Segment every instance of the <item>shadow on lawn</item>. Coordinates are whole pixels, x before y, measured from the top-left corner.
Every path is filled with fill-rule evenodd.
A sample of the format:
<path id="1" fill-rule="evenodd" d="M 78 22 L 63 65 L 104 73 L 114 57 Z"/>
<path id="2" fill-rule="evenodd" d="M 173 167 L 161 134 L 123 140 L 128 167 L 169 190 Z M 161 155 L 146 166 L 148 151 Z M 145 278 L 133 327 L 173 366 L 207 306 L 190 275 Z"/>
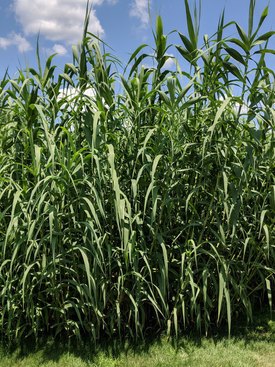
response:
<path id="1" fill-rule="evenodd" d="M 121 341 L 117 339 L 109 340 L 104 340 L 95 345 L 89 342 L 87 337 L 81 342 L 74 339 L 64 343 L 64 339 L 55 340 L 52 338 L 42 338 L 36 343 L 30 339 L 20 346 L 16 345 L 8 347 L 2 349 L 6 355 L 11 355 L 16 353 L 16 358 L 20 360 L 38 351 L 42 353 L 42 363 L 53 362 L 58 362 L 63 355 L 68 353 L 79 358 L 84 362 L 89 363 L 95 363 L 99 355 L 103 355 L 107 358 L 117 358 L 123 355 L 127 356 L 128 352 L 132 355 L 137 355 L 149 353 L 151 347 L 153 346 L 161 348 L 165 337 L 159 335 L 155 335 L 138 342 L 125 341 Z M 253 323 L 249 326 L 244 322 L 237 321 L 233 324 L 231 342 L 243 340 L 246 346 L 255 342 L 262 342 L 275 343 L 275 310 L 273 314 L 267 313 L 258 314 Z M 188 353 L 195 347 L 202 347 L 202 341 L 206 338 L 190 332 L 183 335 L 178 340 L 172 339 L 170 341 L 175 350 L 184 350 Z M 212 330 L 212 334 L 207 337 L 215 343 L 228 339 L 226 327 L 222 329 Z"/>
<path id="2" fill-rule="evenodd" d="M 149 352 L 151 346 L 161 346 L 162 338 L 159 334 L 152 337 L 148 337 L 143 340 L 133 341 L 125 341 L 117 339 L 108 340 L 108 339 L 103 340 L 96 344 L 90 342 L 88 337 L 83 338 L 83 342 L 76 339 L 72 339 L 68 340 L 61 337 L 57 339 L 50 337 L 41 338 L 37 341 L 30 339 L 19 345 L 11 345 L 5 347 L 2 341 L 2 350 L 5 355 L 16 355 L 16 359 L 21 360 L 37 352 L 42 353 L 42 357 L 41 362 L 45 363 L 50 362 L 58 362 L 63 355 L 68 353 L 76 357 L 81 358 L 82 361 L 88 363 L 95 363 L 99 355 L 103 355 L 107 358 L 117 358 L 122 355 L 133 354 L 145 354 Z"/>

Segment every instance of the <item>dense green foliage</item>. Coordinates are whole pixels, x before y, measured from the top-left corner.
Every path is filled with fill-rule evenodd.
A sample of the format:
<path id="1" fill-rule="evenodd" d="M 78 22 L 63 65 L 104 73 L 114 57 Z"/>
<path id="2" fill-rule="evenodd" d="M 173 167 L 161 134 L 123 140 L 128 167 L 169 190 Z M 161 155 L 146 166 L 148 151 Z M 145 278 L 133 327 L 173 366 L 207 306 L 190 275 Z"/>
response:
<path id="1" fill-rule="evenodd" d="M 162 331 L 175 335 L 190 327 L 205 333 L 212 327 L 226 321 L 230 332 L 231 318 L 244 315 L 250 320 L 255 309 L 272 303 L 274 288 L 275 241 L 274 224 L 275 203 L 274 102 L 274 72 L 266 66 L 265 55 L 275 53 L 266 45 L 275 32 L 261 33 L 261 26 L 267 14 L 267 7 L 256 24 L 254 17 L 255 0 L 250 2 L 248 32 L 234 22 L 225 25 L 222 14 L 215 36 L 205 37 L 203 47 L 199 45 L 198 23 L 185 0 L 188 35 L 179 34 L 180 46 L 169 45 L 159 16 L 156 22 L 154 50 L 145 53 L 146 45 L 140 46 L 130 59 L 123 76 L 117 71 L 117 60 L 105 51 L 105 47 L 87 31 L 87 19 L 82 43 L 73 49 L 73 63 L 65 65 L 63 74 L 56 76 L 51 56 L 43 68 L 38 56 L 38 69 L 19 70 L 16 78 L 5 77 L 0 85 L 0 320 L 3 335 L 11 339 L 46 333 L 76 335 L 86 332 L 96 341 L 101 335 L 141 337 L 147 333 Z M 165 67 L 168 50 L 180 55 L 171 71 Z M 223 33 L 228 27 L 238 34 L 238 38 L 226 38 Z M 142 66 L 153 60 L 153 66 Z"/>

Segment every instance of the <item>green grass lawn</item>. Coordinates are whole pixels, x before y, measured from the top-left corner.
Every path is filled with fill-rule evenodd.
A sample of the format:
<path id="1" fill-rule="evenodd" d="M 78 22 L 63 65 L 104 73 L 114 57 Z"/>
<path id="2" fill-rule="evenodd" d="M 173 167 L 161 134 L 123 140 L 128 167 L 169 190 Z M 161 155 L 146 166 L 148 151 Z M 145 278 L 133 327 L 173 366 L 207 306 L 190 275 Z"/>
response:
<path id="1" fill-rule="evenodd" d="M 87 342 L 81 347 L 69 347 L 59 346 L 55 343 L 49 342 L 33 353 L 29 347 L 23 351 L 19 349 L 13 352 L 8 353 L 2 348 L 0 356 L 0 367 L 94 367 L 124 367 L 128 366 L 133 367 L 166 367 L 170 366 L 207 367 L 275 367 L 275 321 L 271 321 L 264 317 L 262 317 L 259 322 L 250 328 L 239 328 L 230 340 L 223 337 L 199 338 L 181 338 L 176 347 L 163 338 L 152 343 L 148 342 L 135 347 L 131 346 L 116 346 L 114 342 L 111 346 L 105 347 L 98 347 L 94 352 Z"/>

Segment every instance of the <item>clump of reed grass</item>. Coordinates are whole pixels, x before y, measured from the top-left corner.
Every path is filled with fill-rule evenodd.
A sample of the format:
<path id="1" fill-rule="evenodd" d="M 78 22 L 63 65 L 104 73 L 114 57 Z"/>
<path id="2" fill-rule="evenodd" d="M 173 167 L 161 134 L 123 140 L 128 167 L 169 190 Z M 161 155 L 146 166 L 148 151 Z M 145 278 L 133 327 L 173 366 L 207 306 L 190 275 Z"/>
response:
<path id="1" fill-rule="evenodd" d="M 141 64 L 149 57 L 143 44 L 132 54 L 123 76 L 116 70 L 117 60 L 102 48 L 100 41 L 87 31 L 88 15 L 81 45 L 73 48 L 73 62 L 65 64 L 63 73 L 56 75 L 52 55 L 42 67 L 38 54 L 38 69 L 19 70 L 18 76 L 11 79 L 7 74 L 0 83 L 0 317 L 2 334 L 12 340 L 48 333 L 79 337 L 87 332 L 95 342 L 102 336 L 141 338 L 150 332 L 163 332 L 175 336 L 191 328 L 206 334 L 213 326 L 227 324 L 230 333 L 232 318 L 241 316 L 251 320 L 255 310 L 266 305 L 273 306 L 275 249 L 274 244 L 275 181 L 274 128 L 274 73 L 266 64 L 266 55 L 275 52 L 266 45 L 275 32 L 260 33 L 261 27 L 268 13 L 267 7 L 256 24 L 254 15 L 255 1 L 250 0 L 248 32 L 235 22 L 225 24 L 222 13 L 215 34 L 200 46 L 198 24 L 185 0 L 188 34 L 179 33 L 180 46 L 170 45 L 164 32 L 161 17 L 156 18 L 154 66 L 146 67 Z M 168 57 L 167 50 L 173 47 L 179 52 L 176 71 L 163 68 Z M 238 38 L 226 38 L 223 33 L 230 26 L 236 30 Z M 121 92 L 116 92 L 115 83 L 120 85 Z"/>

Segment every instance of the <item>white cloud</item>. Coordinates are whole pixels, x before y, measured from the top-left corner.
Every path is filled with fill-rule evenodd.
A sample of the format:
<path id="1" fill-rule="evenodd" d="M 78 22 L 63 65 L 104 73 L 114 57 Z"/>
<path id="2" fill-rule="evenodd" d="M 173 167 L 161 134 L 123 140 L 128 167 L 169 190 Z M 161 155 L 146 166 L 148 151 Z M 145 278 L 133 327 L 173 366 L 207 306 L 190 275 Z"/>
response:
<path id="1" fill-rule="evenodd" d="M 164 55 L 168 57 L 163 66 L 161 67 L 164 69 L 169 69 L 173 68 L 176 64 L 175 60 L 175 56 L 172 54 L 167 53 Z M 149 68 L 156 67 L 156 62 L 155 57 L 156 59 L 156 54 L 153 54 L 153 53 L 148 56 L 150 56 L 150 60 L 146 59 L 146 63 L 145 63 L 141 65 L 145 68 Z"/>
<path id="2" fill-rule="evenodd" d="M 65 110 L 66 112 L 70 112 L 78 109 L 79 105 L 78 104 L 79 102 L 80 90 L 79 88 L 69 87 L 70 88 L 63 89 L 63 88 L 59 90 L 59 95 L 58 93 L 57 99 L 60 103 L 60 111 Z M 85 96 L 89 101 L 89 106 L 93 111 L 97 111 L 97 107 L 95 99 L 95 90 L 92 88 L 88 88 L 82 92 L 82 97 Z M 75 130 L 74 122 L 72 122 L 69 128 L 70 132 Z M 82 105 L 81 109 L 83 113 L 85 110 L 85 106 Z M 84 104 L 87 106 L 87 103 Z M 106 105 L 104 106 L 108 108 Z"/>
<path id="3" fill-rule="evenodd" d="M 13 32 L 6 37 L 0 37 L 0 48 L 6 49 L 7 47 L 12 46 L 16 46 L 19 52 L 22 53 L 31 50 L 32 48 L 29 42 L 28 42 L 26 38 L 25 39 L 22 35 Z"/>
<path id="4" fill-rule="evenodd" d="M 5 50 L 9 45 L 10 47 L 11 43 L 10 39 L 2 37 L 0 37 L 0 48 L 4 48 Z"/>
<path id="5" fill-rule="evenodd" d="M 245 103 L 241 104 L 237 102 L 234 104 L 235 110 L 238 114 L 240 112 L 241 115 L 247 115 L 249 111 L 249 109 L 247 105 Z"/>
<path id="6" fill-rule="evenodd" d="M 83 28 L 83 24 L 86 10 L 87 0 L 14 0 L 14 10 L 18 20 L 21 24 L 26 35 L 36 35 L 39 33 L 44 36 L 49 40 L 56 42 L 64 41 L 68 44 L 76 43 L 81 39 Z M 113 5 L 117 0 L 91 0 L 92 7 L 90 17 L 89 31 L 101 37 L 103 36 L 104 32 L 103 28 L 98 18 L 97 18 L 94 6 L 98 6 L 106 2 Z"/>
<path id="7" fill-rule="evenodd" d="M 56 53 L 60 55 L 61 56 L 65 55 L 66 53 L 67 55 L 67 50 L 63 45 L 59 44 L 54 44 L 54 45 L 52 49 L 53 53 Z"/>
<path id="8" fill-rule="evenodd" d="M 138 18 L 138 19 L 141 23 L 142 28 L 143 27 L 146 27 L 149 23 L 149 11 L 148 7 L 150 4 L 149 0 L 133 0 L 130 11 L 130 16 Z"/>
<path id="9" fill-rule="evenodd" d="M 60 100 L 66 98 L 66 102 L 69 101 L 69 102 L 71 101 L 80 95 L 80 89 L 78 88 L 68 87 L 70 88 L 63 89 L 63 88 L 59 90 L 59 94 L 57 99 Z M 95 96 L 95 92 L 94 89 L 90 88 L 87 88 L 82 94 L 88 97 L 93 97 Z"/>
<path id="10" fill-rule="evenodd" d="M 78 88 L 68 87 L 70 88 L 63 89 L 63 88 L 59 90 L 59 94 L 58 95 L 57 100 L 62 102 L 62 104 L 60 108 L 62 109 L 66 108 L 67 111 L 70 111 L 76 109 L 79 101 L 78 97 L 80 96 L 80 89 Z M 95 107 L 95 103 L 94 99 L 95 97 L 95 93 L 94 89 L 90 88 L 88 88 L 81 94 L 89 98 L 90 103 L 90 107 L 96 108 Z"/>
<path id="11" fill-rule="evenodd" d="M 166 61 L 163 66 L 163 68 L 167 69 L 171 69 L 175 64 L 175 58 L 173 54 L 167 54 L 165 55 L 170 57 L 166 60 Z"/>

